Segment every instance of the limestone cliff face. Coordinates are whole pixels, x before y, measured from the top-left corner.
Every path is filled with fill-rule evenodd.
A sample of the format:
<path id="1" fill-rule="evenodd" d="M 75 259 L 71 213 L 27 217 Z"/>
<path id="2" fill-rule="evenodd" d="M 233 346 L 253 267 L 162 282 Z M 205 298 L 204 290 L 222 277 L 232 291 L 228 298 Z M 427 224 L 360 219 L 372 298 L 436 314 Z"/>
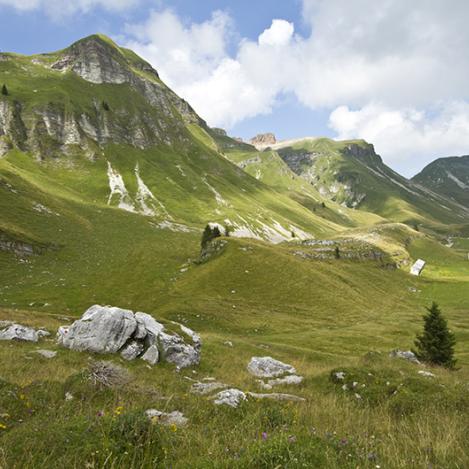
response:
<path id="1" fill-rule="evenodd" d="M 269 146 L 275 144 L 277 141 L 275 135 L 272 133 L 265 133 L 263 134 L 259 134 L 254 137 L 250 140 L 250 143 L 258 149 L 261 150 L 268 147 Z"/>
<path id="2" fill-rule="evenodd" d="M 172 145 L 185 142 L 188 137 L 186 125 L 192 123 L 205 126 L 205 122 L 201 120 L 187 102 L 180 98 L 160 81 L 157 73 L 149 64 L 130 52 L 116 46 L 109 39 L 98 36 L 92 36 L 81 40 L 59 53 L 37 56 L 32 62 L 50 71 L 51 79 L 59 79 L 61 74 L 72 73 L 97 86 L 115 87 L 115 94 L 126 95 L 131 102 L 136 95 L 144 105 L 138 106 L 127 105 L 120 100 L 119 105 L 110 106 L 98 98 L 91 99 L 85 105 L 56 100 L 27 107 L 13 96 L 0 97 L 0 156 L 13 147 L 33 152 L 40 159 L 80 150 L 90 157 L 98 153 L 100 148 L 109 143 L 125 144 L 143 149 L 161 144 Z M 6 56 L 4 60 L 15 60 Z"/>

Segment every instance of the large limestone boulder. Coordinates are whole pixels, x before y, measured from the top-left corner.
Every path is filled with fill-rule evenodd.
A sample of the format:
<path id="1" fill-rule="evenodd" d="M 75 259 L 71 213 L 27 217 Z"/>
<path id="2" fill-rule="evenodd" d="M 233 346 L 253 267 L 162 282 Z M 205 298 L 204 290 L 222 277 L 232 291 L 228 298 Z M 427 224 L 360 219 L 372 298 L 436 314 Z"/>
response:
<path id="1" fill-rule="evenodd" d="M 59 331 L 59 343 L 65 347 L 73 350 L 82 351 L 89 351 L 99 353 L 114 353 L 120 350 L 130 338 L 137 328 L 137 322 L 132 311 L 115 307 L 95 305 L 87 310 L 80 320 L 75 321 L 69 328 L 61 328 Z"/>
<path id="2" fill-rule="evenodd" d="M 261 378 L 273 378 L 281 376 L 287 374 L 293 374 L 297 372 L 294 367 L 288 364 L 286 364 L 269 356 L 264 357 L 252 357 L 250 362 L 247 367 L 248 371 L 255 376 Z"/>
<path id="3" fill-rule="evenodd" d="M 225 390 L 218 393 L 214 396 L 214 404 L 219 405 L 227 405 L 231 407 L 236 408 L 244 401 L 246 400 L 246 394 L 242 391 L 238 389 L 234 388 L 229 389 Z"/>
<path id="4" fill-rule="evenodd" d="M 133 360 L 139 357 L 151 365 L 155 365 L 158 361 L 163 360 L 175 364 L 178 368 L 182 368 L 199 364 L 200 360 L 201 340 L 199 335 L 185 326 L 174 323 L 180 328 L 182 336 L 165 330 L 165 326 L 154 319 L 151 315 L 141 312 L 133 313 L 132 311 L 114 307 L 95 305 L 88 309 L 82 317 L 70 326 L 63 326 L 58 329 L 57 340 L 60 345 L 74 350 L 101 353 L 113 353 L 120 352 L 121 357 L 127 360 Z"/>

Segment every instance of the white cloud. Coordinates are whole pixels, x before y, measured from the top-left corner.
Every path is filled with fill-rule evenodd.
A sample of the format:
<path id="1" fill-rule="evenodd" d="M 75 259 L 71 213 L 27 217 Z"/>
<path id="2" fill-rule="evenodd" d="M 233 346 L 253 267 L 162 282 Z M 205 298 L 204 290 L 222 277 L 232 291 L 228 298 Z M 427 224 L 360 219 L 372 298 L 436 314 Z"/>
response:
<path id="1" fill-rule="evenodd" d="M 289 43 L 293 35 L 294 31 L 294 25 L 287 21 L 280 19 L 274 19 L 270 28 L 267 29 L 260 35 L 258 40 L 260 45 L 283 46 Z"/>
<path id="2" fill-rule="evenodd" d="M 390 155 L 392 166 L 399 171 L 408 176 L 412 176 L 424 165 L 441 156 L 451 156 L 469 153 L 469 104 L 465 102 L 450 102 L 428 112 L 411 108 L 397 110 L 387 108 L 381 105 L 370 104 L 358 110 L 351 110 L 346 106 L 340 106 L 331 113 L 329 126 L 336 131 L 339 139 L 362 138 L 374 144 L 377 152 L 383 155 Z"/>
<path id="3" fill-rule="evenodd" d="M 37 10 L 43 10 L 52 18 L 57 19 L 77 13 L 87 13 L 96 8 L 101 8 L 108 11 L 122 11 L 136 5 L 140 0 L 0 0 L 0 7 L 5 6 L 13 8 L 21 12 L 25 12 Z"/>

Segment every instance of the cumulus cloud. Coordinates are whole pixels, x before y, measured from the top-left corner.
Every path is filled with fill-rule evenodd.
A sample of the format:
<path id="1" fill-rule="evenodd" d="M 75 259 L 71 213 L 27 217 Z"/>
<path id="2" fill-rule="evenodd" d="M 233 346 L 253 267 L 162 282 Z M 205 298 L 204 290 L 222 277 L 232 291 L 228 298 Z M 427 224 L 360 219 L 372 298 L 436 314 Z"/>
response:
<path id="1" fill-rule="evenodd" d="M 294 25 L 291 23 L 284 20 L 278 19 L 274 19 L 270 28 L 266 29 L 259 37 L 259 45 L 283 46 L 289 43 L 293 35 L 294 31 Z"/>
<path id="2" fill-rule="evenodd" d="M 377 152 L 385 156 L 392 155 L 393 167 L 407 176 L 412 176 L 424 165 L 429 163 L 437 156 L 451 156 L 469 153 L 469 104 L 465 102 L 449 102 L 427 111 L 418 110 L 414 108 L 394 109 L 387 108 L 382 105 L 370 104 L 356 110 L 352 110 L 347 106 L 339 106 L 330 114 L 329 126 L 337 132 L 338 139 L 362 138 L 374 144 Z"/>
<path id="3" fill-rule="evenodd" d="M 77 13 L 86 13 L 98 7 L 108 11 L 122 11 L 136 5 L 140 0 L 0 0 L 0 7 L 4 6 L 13 8 L 21 12 L 25 12 L 37 10 L 43 10 L 51 17 L 56 19 L 68 16 Z"/>

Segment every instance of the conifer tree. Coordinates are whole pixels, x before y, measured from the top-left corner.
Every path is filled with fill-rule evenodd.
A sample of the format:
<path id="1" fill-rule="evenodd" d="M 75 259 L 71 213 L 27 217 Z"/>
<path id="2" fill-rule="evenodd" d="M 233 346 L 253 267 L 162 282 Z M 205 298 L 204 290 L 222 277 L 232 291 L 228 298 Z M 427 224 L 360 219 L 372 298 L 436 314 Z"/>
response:
<path id="1" fill-rule="evenodd" d="M 423 316 L 424 322 L 423 334 L 417 336 L 415 343 L 416 349 L 414 352 L 418 359 L 431 364 L 440 365 L 449 368 L 454 368 L 456 361 L 454 357 L 455 338 L 453 333 L 448 329 L 447 322 L 444 318 L 437 304 L 433 302 L 431 308 L 426 308 L 429 313 Z"/>
<path id="2" fill-rule="evenodd" d="M 8 96 L 9 93 L 7 88 L 5 84 L 3 84 L 1 91 L 2 95 L 7 96 Z"/>

